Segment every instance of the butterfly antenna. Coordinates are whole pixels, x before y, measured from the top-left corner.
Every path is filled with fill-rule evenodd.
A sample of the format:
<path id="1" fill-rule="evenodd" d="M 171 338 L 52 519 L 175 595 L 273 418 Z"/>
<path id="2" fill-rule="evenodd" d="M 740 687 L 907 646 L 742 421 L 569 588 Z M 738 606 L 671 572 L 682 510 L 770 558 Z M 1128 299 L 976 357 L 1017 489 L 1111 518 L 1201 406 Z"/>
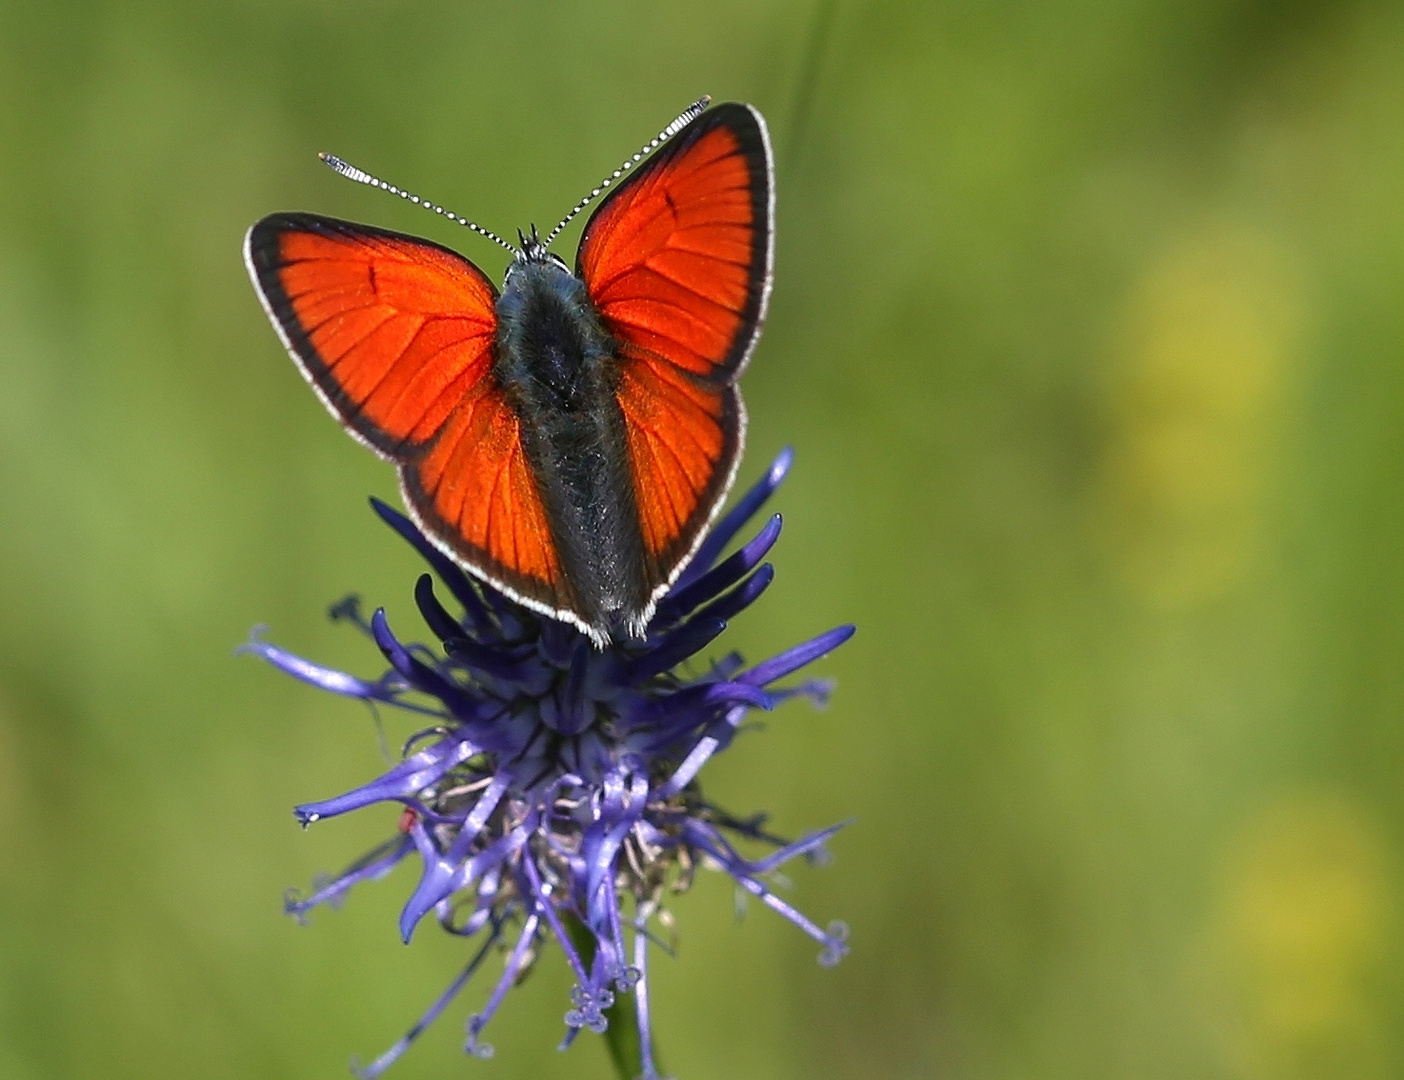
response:
<path id="1" fill-rule="evenodd" d="M 559 234 L 581 211 L 651 152 L 689 125 L 706 110 L 712 98 L 703 96 L 672 121 L 667 127 L 604 180 L 574 207 L 566 216 L 548 235 L 544 243 L 548 247 Z"/>
<path id="2" fill-rule="evenodd" d="M 383 190 L 434 212 L 498 244 L 516 256 L 520 255 L 519 250 L 489 230 L 439 206 L 381 180 L 333 155 L 321 152 L 320 159 L 340 175 L 351 180 Z"/>

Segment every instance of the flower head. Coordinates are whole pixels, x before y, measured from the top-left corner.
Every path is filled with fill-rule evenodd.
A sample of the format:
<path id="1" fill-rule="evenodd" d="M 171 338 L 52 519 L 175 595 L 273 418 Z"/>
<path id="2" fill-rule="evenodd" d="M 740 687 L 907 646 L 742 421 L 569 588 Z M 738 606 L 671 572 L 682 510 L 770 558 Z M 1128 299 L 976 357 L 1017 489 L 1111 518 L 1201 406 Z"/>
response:
<path id="1" fill-rule="evenodd" d="M 822 701 L 829 687 L 819 682 L 776 684 L 851 637 L 852 627 L 839 627 L 749 668 L 735 652 L 690 673 L 682 668 L 769 586 L 774 568 L 761 562 L 781 532 L 777 514 L 731 556 L 718 561 L 725 547 L 775 490 L 791 464 L 788 449 L 715 528 L 657 610 L 644 640 L 597 649 L 582 632 L 537 615 L 470 577 L 435 548 L 406 517 L 373 499 L 375 511 L 423 555 L 463 614 L 446 609 L 428 573 L 418 580 L 414 599 L 439 648 L 406 643 L 392 631 L 383 609 L 364 621 L 354 597 L 334 606 L 332 614 L 364 628 L 391 666 L 371 682 L 303 660 L 256 637 L 246 648 L 306 682 L 333 692 L 424 714 L 429 725 L 408 740 L 401 761 L 378 778 L 339 797 L 295 808 L 303 825 L 380 802 L 403 806 L 397 833 L 308 896 L 288 895 L 285 909 L 299 918 L 415 856 L 421 878 L 400 914 L 399 929 L 406 942 L 429 913 L 451 934 L 481 939 L 467 966 L 409 1033 L 357 1075 L 376 1077 L 440 1014 L 494 947 L 508 952 L 505 971 L 468 1025 L 468 1052 L 489 1056 L 482 1030 L 548 938 L 556 940 L 575 977 L 562 1049 L 583 1029 L 602 1033 L 617 995 L 633 995 L 643 1077 L 657 1077 L 649 1029 L 647 967 L 651 921 L 659 918 L 666 893 L 686 889 L 697 865 L 718 868 L 821 944 L 820 962 L 835 964 L 847 950 L 841 922 L 822 928 L 775 895 L 765 878 L 795 856 L 818 858 L 839 824 L 789 844 L 767 832 L 761 815 L 742 820 L 707 801 L 696 778 L 708 757 L 729 745 L 747 714 L 798 695 Z M 736 838 L 776 848 L 764 858 L 749 861 L 735 846 Z"/>

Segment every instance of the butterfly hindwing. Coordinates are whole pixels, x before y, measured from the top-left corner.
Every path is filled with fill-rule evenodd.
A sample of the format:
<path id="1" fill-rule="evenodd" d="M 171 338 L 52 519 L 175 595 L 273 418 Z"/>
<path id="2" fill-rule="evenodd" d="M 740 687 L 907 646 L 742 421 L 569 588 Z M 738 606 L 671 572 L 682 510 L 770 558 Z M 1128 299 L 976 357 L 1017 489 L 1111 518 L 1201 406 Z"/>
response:
<path id="1" fill-rule="evenodd" d="M 739 449 L 744 415 L 736 387 L 711 385 L 681 373 L 668 364 L 635 357 L 622 368 L 617 396 L 625 421 L 629 457 L 635 485 L 641 535 L 659 581 L 666 580 L 671 569 L 691 551 L 694 541 L 710 516 L 713 505 L 724 496 Z"/>
<path id="2" fill-rule="evenodd" d="M 498 390 L 482 386 L 465 396 L 438 438 L 410 468 L 401 468 L 403 494 L 427 532 L 496 584 L 554 613 L 576 607 L 574 594 L 563 574 L 534 476 L 523 450 L 519 419 Z"/>
<path id="3" fill-rule="evenodd" d="M 522 453 L 519 424 L 492 376 L 498 291 L 475 266 L 447 248 L 397 233 L 309 214 L 275 214 L 256 223 L 246 239 L 246 260 L 257 291 L 290 354 L 324 402 L 348 430 L 398 466 L 407 504 L 437 544 L 490 580 L 544 609 L 557 610 L 569 601 L 536 485 Z"/>
<path id="4" fill-rule="evenodd" d="M 585 228 L 576 267 L 608 329 L 620 344 L 619 404 L 624 416 L 642 534 L 659 590 L 681 569 L 730 486 L 741 452 L 746 416 L 735 384 L 757 339 L 769 296 L 773 257 L 772 157 L 764 121 L 750 106 L 734 103 L 717 106 L 689 125 L 604 201 Z"/>

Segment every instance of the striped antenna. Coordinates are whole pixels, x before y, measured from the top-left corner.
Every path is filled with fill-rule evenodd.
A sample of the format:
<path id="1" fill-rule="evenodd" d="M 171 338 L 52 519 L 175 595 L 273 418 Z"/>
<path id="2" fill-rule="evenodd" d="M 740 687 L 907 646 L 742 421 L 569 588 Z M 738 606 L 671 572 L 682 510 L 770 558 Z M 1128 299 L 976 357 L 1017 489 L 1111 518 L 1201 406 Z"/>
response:
<path id="1" fill-rule="evenodd" d="M 708 96 L 703 96 L 672 121 L 667 127 L 604 180 L 574 207 L 566 216 L 548 235 L 544 243 L 547 248 L 570 221 L 614 183 L 643 159 L 647 155 L 686 127 L 705 111 L 712 99 Z"/>
<path id="2" fill-rule="evenodd" d="M 520 256 L 519 250 L 492 232 L 450 211 L 381 180 L 333 155 L 321 153 L 319 158 L 340 175 L 354 181 L 386 191 L 432 211 L 498 244 L 516 256 Z"/>

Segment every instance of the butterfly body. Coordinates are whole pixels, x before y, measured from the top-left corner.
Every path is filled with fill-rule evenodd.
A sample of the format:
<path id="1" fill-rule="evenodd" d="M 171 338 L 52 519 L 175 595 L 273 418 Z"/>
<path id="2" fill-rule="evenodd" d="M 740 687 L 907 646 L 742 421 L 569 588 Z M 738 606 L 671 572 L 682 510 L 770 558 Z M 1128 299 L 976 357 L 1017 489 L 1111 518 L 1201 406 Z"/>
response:
<path id="1" fill-rule="evenodd" d="M 520 422 L 522 446 L 536 478 L 548 524 L 575 604 L 590 624 L 639 637 L 637 617 L 648 605 L 647 574 L 627 450 L 626 424 L 616 396 L 619 379 L 620 344 L 607 330 L 585 287 L 560 260 L 530 248 L 510 267 L 496 310 L 499 321 L 493 375 Z"/>
<path id="2" fill-rule="evenodd" d="M 705 99 L 686 112 L 644 151 L 673 138 L 610 191 L 586 224 L 573 270 L 534 235 L 524 237 L 499 290 L 476 266 L 450 249 L 412 236 L 310 214 L 273 214 L 253 225 L 245 242 L 245 259 L 260 300 L 301 373 L 347 430 L 397 467 L 405 503 L 427 536 L 466 569 L 537 611 L 577 626 L 598 644 L 643 636 L 659 599 L 686 566 L 733 481 L 744 439 L 745 413 L 736 384 L 759 335 L 769 295 L 773 254 L 772 159 L 764 122 L 754 109 L 734 102 L 705 111 Z M 389 188 L 340 161 L 342 174 Z"/>

